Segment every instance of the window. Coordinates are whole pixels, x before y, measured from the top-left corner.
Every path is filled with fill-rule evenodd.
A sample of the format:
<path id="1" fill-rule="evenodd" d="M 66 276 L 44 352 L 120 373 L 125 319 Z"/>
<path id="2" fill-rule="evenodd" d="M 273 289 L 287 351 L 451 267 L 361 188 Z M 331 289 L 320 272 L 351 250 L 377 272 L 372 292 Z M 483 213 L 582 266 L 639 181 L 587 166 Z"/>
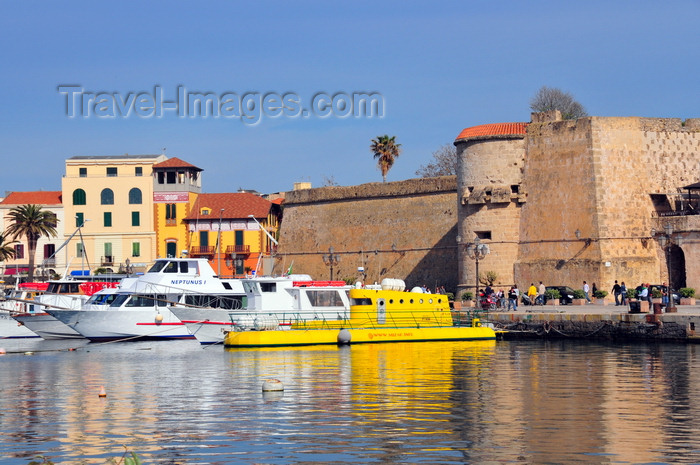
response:
<path id="1" fill-rule="evenodd" d="M 87 168 L 83 167 L 81 168 L 79 168 L 79 176 L 82 177 L 87 177 Z"/>
<path id="2" fill-rule="evenodd" d="M 44 258 L 46 259 L 50 258 L 54 255 L 55 251 L 55 244 L 45 244 L 44 247 Z"/>
<path id="3" fill-rule="evenodd" d="M 77 189 L 73 191 L 73 205 L 86 205 L 86 194 L 84 190 L 82 189 Z"/>
<path id="4" fill-rule="evenodd" d="M 200 231 L 200 236 L 199 240 L 201 248 L 202 247 L 208 247 L 209 243 L 209 236 L 208 231 Z"/>
<path id="5" fill-rule="evenodd" d="M 177 182 L 180 184 L 184 184 L 185 182 L 185 172 L 183 171 L 178 171 L 177 174 Z"/>
<path id="6" fill-rule="evenodd" d="M 131 215 L 132 219 L 132 226 L 140 226 L 140 212 L 136 211 L 134 213 L 133 211 Z"/>
<path id="7" fill-rule="evenodd" d="M 138 242 L 133 242 L 132 245 L 132 257 L 140 257 L 140 243 Z"/>
<path id="8" fill-rule="evenodd" d="M 106 173 L 107 177 L 116 177 L 117 175 L 117 167 L 107 167 L 106 169 Z"/>
<path id="9" fill-rule="evenodd" d="M 172 219 L 172 220 L 176 219 L 176 204 L 166 204 L 166 214 L 165 218 L 168 219 Z"/>
<path id="10" fill-rule="evenodd" d="M 49 218 L 47 224 L 55 228 L 57 225 L 57 223 L 58 221 L 55 213 L 49 212 Z"/>
<path id="11" fill-rule="evenodd" d="M 139 177 L 143 176 L 143 168 L 141 167 L 135 167 L 135 176 Z"/>
<path id="12" fill-rule="evenodd" d="M 101 192 L 101 204 L 104 205 L 113 205 L 114 203 L 114 194 L 112 190 L 108 188 L 107 189 L 103 189 Z"/>
<path id="13" fill-rule="evenodd" d="M 103 222 L 104 227 L 111 227 L 112 225 L 112 213 L 110 212 L 104 212 L 103 217 Z"/>
<path id="14" fill-rule="evenodd" d="M 76 227 L 81 227 L 84 223 L 84 213 L 76 213 Z"/>
<path id="15" fill-rule="evenodd" d="M 175 242 L 167 242 L 166 245 L 166 256 L 169 257 L 176 257 L 177 253 L 177 243 Z"/>
<path id="16" fill-rule="evenodd" d="M 129 192 L 129 204 L 142 204 L 142 193 L 140 189 L 136 188 L 132 188 Z"/>
<path id="17" fill-rule="evenodd" d="M 76 245 L 76 256 L 79 257 L 83 257 L 84 255 L 84 253 L 83 244 L 79 242 Z"/>
<path id="18" fill-rule="evenodd" d="M 18 244 L 14 246 L 15 256 L 14 258 L 16 259 L 20 259 L 24 258 L 24 245 L 22 244 Z"/>
<path id="19" fill-rule="evenodd" d="M 105 243 L 104 246 L 104 262 L 109 263 L 113 263 L 112 248 L 112 243 Z"/>
<path id="20" fill-rule="evenodd" d="M 176 172 L 174 171 L 170 171 L 166 173 L 166 183 L 169 184 L 175 184 L 176 182 Z"/>
<path id="21" fill-rule="evenodd" d="M 165 180 L 165 173 L 163 172 L 158 172 L 157 175 L 158 184 L 164 184 Z"/>
<path id="22" fill-rule="evenodd" d="M 236 230 L 235 233 L 235 244 L 236 246 L 240 246 L 244 245 L 243 236 L 243 231 L 241 230 Z"/>
<path id="23" fill-rule="evenodd" d="M 492 239 L 492 235 L 491 231 L 475 231 L 475 234 L 479 239 L 484 240 L 490 240 Z"/>

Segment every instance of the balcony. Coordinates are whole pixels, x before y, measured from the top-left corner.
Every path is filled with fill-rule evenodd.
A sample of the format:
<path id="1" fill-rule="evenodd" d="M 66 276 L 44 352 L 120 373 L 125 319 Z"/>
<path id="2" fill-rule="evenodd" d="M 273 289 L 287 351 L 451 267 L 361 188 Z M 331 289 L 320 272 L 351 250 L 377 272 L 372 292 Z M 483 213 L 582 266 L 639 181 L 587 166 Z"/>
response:
<path id="1" fill-rule="evenodd" d="M 55 267 L 56 265 L 56 259 L 54 258 L 44 258 L 41 263 L 41 266 L 48 267 Z"/>
<path id="2" fill-rule="evenodd" d="M 250 253 L 250 246 L 248 245 L 230 245 L 226 247 L 225 253 L 229 256 L 233 254 L 242 255 L 249 255 Z"/>
<path id="3" fill-rule="evenodd" d="M 216 251 L 215 246 L 192 246 L 189 250 L 189 255 L 193 257 L 199 257 L 208 256 L 213 257 Z"/>
<path id="4" fill-rule="evenodd" d="M 104 266 L 113 266 L 114 264 L 114 257 L 112 256 L 102 256 L 101 259 L 101 265 Z"/>

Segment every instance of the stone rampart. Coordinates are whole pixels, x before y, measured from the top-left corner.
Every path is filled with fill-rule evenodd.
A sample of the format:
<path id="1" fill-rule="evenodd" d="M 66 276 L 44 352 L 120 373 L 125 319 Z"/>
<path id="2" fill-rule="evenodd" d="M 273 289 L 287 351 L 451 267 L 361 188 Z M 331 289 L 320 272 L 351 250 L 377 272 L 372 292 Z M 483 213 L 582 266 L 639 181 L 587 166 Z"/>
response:
<path id="1" fill-rule="evenodd" d="M 330 279 L 330 267 L 322 260 L 332 246 L 340 261 L 333 269 L 334 279 L 363 279 L 357 267 L 364 267 L 367 282 L 379 282 L 384 278 L 403 278 L 408 286 L 424 285 L 432 289 L 442 285 L 449 291 L 455 291 L 457 280 L 456 233 L 457 214 L 456 176 L 448 176 L 386 183 L 372 183 L 355 186 L 327 187 L 289 192 L 286 196 L 275 270 L 279 274 L 292 266 L 293 273 L 306 273 L 317 279 Z"/>

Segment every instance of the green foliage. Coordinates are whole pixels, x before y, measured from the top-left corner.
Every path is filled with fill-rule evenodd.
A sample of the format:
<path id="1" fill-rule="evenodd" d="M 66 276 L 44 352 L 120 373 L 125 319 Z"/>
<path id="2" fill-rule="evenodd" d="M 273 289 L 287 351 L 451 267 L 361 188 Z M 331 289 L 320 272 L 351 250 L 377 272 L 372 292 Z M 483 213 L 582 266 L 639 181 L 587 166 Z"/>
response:
<path id="1" fill-rule="evenodd" d="M 497 281 L 498 277 L 497 273 L 494 271 L 488 271 L 484 274 L 480 274 L 479 277 L 479 282 L 482 284 L 486 285 L 493 286 L 496 281 Z"/>
<path id="2" fill-rule="evenodd" d="M 106 268 L 102 267 L 95 269 L 94 273 L 95 275 L 108 274 L 110 273 L 110 270 Z"/>
<path id="3" fill-rule="evenodd" d="M 638 294 L 637 290 L 633 288 L 628 288 L 627 291 L 627 298 L 630 299 L 636 299 Z"/>
<path id="4" fill-rule="evenodd" d="M 394 136 L 382 135 L 384 136 L 379 136 L 375 139 L 372 139 L 370 149 L 374 156 L 374 158 L 378 160 L 378 167 L 380 168 L 384 182 L 386 182 L 386 176 L 389 170 L 393 165 L 396 158 L 398 158 L 401 152 L 401 144 L 396 144 L 396 137 Z"/>
<path id="5" fill-rule="evenodd" d="M 454 301 L 454 293 L 450 292 L 446 292 L 446 294 L 449 302 L 450 301 Z"/>
<path id="6" fill-rule="evenodd" d="M 547 289 L 545 292 L 545 296 L 549 299 L 560 299 L 561 297 L 561 293 L 556 289 Z"/>
<path id="7" fill-rule="evenodd" d="M 652 297 L 655 298 L 661 298 L 663 294 L 662 290 L 661 289 L 657 287 L 653 287 L 651 293 L 652 291 Z"/>
<path id="8" fill-rule="evenodd" d="M 603 298 L 607 296 L 608 294 L 608 292 L 604 290 L 596 290 L 594 293 L 594 297 L 597 298 Z"/>
<path id="9" fill-rule="evenodd" d="M 469 291 L 466 291 L 462 293 L 461 298 L 462 301 L 469 301 L 473 299 L 474 295 L 473 293 Z"/>
<path id="10" fill-rule="evenodd" d="M 357 280 L 355 277 L 347 277 L 342 280 L 347 284 L 345 285 L 354 285 Z"/>
<path id="11" fill-rule="evenodd" d="M 686 287 L 684 288 L 679 289 L 679 291 L 682 297 L 687 298 L 693 298 L 695 294 L 695 289 Z"/>
<path id="12" fill-rule="evenodd" d="M 575 289 L 573 292 L 573 298 L 576 299 L 583 299 L 585 298 L 585 294 L 583 290 L 581 289 Z"/>

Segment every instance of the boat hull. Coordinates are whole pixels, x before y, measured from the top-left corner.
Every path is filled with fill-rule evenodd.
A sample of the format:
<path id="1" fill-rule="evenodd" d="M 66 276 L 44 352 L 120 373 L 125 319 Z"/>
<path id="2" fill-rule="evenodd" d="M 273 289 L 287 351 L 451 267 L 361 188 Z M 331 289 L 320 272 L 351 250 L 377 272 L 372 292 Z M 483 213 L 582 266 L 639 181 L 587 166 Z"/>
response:
<path id="1" fill-rule="evenodd" d="M 26 339 L 33 338 L 38 339 L 41 337 L 17 321 L 13 319 L 9 312 L 5 311 L 0 311 L 0 339 Z"/>
<path id="2" fill-rule="evenodd" d="M 14 319 L 21 323 L 33 332 L 43 339 L 47 340 L 70 339 L 83 339 L 83 336 L 48 313 L 39 312 L 41 313 L 27 313 L 15 315 Z"/>
<path id="3" fill-rule="evenodd" d="M 226 332 L 233 329 L 232 322 L 227 311 L 216 309 L 203 309 L 187 308 L 169 307 L 173 313 L 186 327 L 191 334 L 203 345 L 222 343 Z"/>
<path id="4" fill-rule="evenodd" d="M 496 340 L 496 335 L 493 329 L 488 327 L 442 327 L 426 328 L 406 327 L 408 328 L 336 329 L 290 330 L 286 331 L 252 331 L 228 332 L 224 341 L 224 347 L 265 347 L 339 344 L 340 331 L 344 332 L 342 339 L 347 340 L 349 344 L 368 343 L 413 342 L 459 340 Z"/>
<path id="5" fill-rule="evenodd" d="M 184 324 L 167 309 L 163 309 L 158 312 L 151 310 L 48 310 L 52 315 L 91 341 L 146 340 L 179 339 L 194 339 L 193 335 L 189 332 Z"/>

